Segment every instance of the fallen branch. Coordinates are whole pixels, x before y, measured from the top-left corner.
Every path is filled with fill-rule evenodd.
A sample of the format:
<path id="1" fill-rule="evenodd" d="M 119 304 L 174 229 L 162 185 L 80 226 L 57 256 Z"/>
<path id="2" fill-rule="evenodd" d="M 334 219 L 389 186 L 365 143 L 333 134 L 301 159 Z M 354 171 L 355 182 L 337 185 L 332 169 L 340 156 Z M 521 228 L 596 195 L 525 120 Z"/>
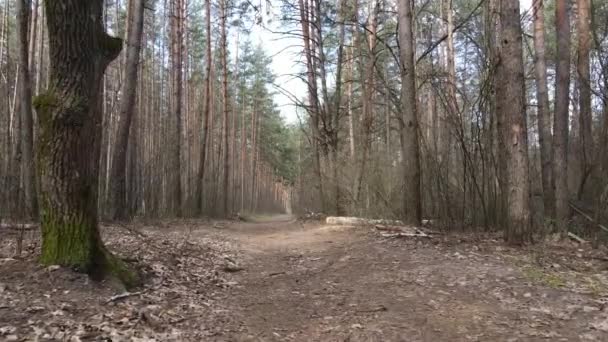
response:
<path id="1" fill-rule="evenodd" d="M 368 313 L 381 312 L 388 311 L 388 309 L 387 307 L 383 305 L 379 305 L 379 306 L 375 308 L 358 310 L 355 312 L 362 313 Z"/>
<path id="2" fill-rule="evenodd" d="M 140 291 L 136 292 L 124 292 L 124 293 L 113 296 L 106 301 L 106 304 L 113 302 L 130 297 L 140 295 L 144 293 Z"/>
<path id="3" fill-rule="evenodd" d="M 568 237 L 582 244 L 588 242 L 575 234 L 570 232 L 567 233 Z"/>
<path id="4" fill-rule="evenodd" d="M 575 211 L 592 223 L 596 225 L 601 229 L 607 232 L 608 232 L 608 228 L 601 224 L 595 221 L 592 217 L 587 214 L 581 209 L 579 208 L 571 202 L 569 202 L 569 206 Z"/>
<path id="5" fill-rule="evenodd" d="M 414 237 L 431 238 L 431 236 L 425 232 L 421 231 L 422 230 L 416 228 L 406 227 L 390 226 L 376 225 L 375 228 L 382 232 L 391 232 L 389 233 L 380 233 L 385 237 Z"/>

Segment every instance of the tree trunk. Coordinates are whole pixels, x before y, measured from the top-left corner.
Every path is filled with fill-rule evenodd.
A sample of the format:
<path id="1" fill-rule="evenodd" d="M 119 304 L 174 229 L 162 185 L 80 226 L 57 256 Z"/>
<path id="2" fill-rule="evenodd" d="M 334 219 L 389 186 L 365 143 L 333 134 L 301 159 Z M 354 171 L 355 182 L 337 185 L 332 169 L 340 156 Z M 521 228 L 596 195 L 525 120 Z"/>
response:
<path id="1" fill-rule="evenodd" d="M 174 213 L 177 217 L 181 217 L 183 208 L 182 183 L 182 170 L 181 166 L 182 158 L 182 147 L 183 141 L 182 137 L 183 131 L 182 115 L 183 73 L 183 52 L 184 12 L 183 0 L 174 0 L 171 5 L 171 60 L 172 78 L 171 82 L 172 90 L 171 112 L 175 117 L 175 124 L 176 140 L 173 146 L 172 156 L 173 158 L 173 175 L 174 181 L 171 195 Z"/>
<path id="2" fill-rule="evenodd" d="M 118 56 L 122 47 L 122 40 L 106 35 L 102 25 L 102 14 L 103 0 L 90 1 L 67 0 L 63 1 L 45 1 L 50 49 L 50 88 L 35 99 L 35 105 L 40 121 L 39 155 L 38 170 L 41 181 L 41 223 L 42 237 L 41 260 L 46 265 L 56 264 L 74 268 L 88 273 L 97 280 L 108 275 L 116 277 L 128 286 L 136 285 L 137 279 L 120 260 L 107 251 L 100 238 L 97 213 L 99 160 L 101 131 L 100 93 L 103 74 L 108 64 Z"/>
<path id="3" fill-rule="evenodd" d="M 31 219 L 37 219 L 38 215 L 38 206 L 36 188 L 36 181 L 33 148 L 33 127 L 32 102 L 32 94 L 30 70 L 29 65 L 29 21 L 31 9 L 31 1 L 27 0 L 17 0 L 17 9 L 19 45 L 18 53 L 19 61 L 19 68 L 21 75 L 19 84 L 19 96 L 22 127 L 21 135 L 23 183 L 24 187 L 25 215 Z"/>
<path id="4" fill-rule="evenodd" d="M 556 220 L 557 228 L 562 231 L 566 229 L 567 220 L 569 219 L 569 207 L 568 203 L 569 199 L 568 178 L 568 160 L 569 108 L 570 64 L 570 25 L 567 0 L 556 0 L 557 57 L 556 80 L 555 108 L 554 121 L 554 137 L 553 141 L 554 155 L 554 165 L 553 174 L 554 180 Z"/>
<path id="5" fill-rule="evenodd" d="M 201 154 L 199 162 L 199 172 L 197 178 L 196 194 L 197 204 L 196 203 L 198 213 L 202 214 L 203 210 L 203 188 L 206 162 L 207 152 L 209 141 L 209 122 L 211 102 L 210 98 L 211 90 L 211 67 L 213 62 L 212 58 L 211 43 L 211 38 L 212 34 L 211 29 L 211 0 L 206 0 L 206 29 L 207 37 L 206 46 L 207 64 L 206 64 L 204 101 L 204 110 L 202 119 L 203 123 L 202 141 L 201 148 Z"/>
<path id="6" fill-rule="evenodd" d="M 405 224 L 417 225 L 421 224 L 421 174 L 420 169 L 417 106 L 415 71 L 415 64 L 414 60 L 415 48 L 413 30 L 413 11 L 409 0 L 399 0 L 398 5 L 399 30 L 398 35 L 400 46 L 401 80 L 402 84 L 401 95 L 401 137 L 402 159 L 404 190 L 404 197 L 402 211 L 403 220 Z"/>
<path id="7" fill-rule="evenodd" d="M 144 6 L 145 0 L 131 0 L 132 6 L 129 28 L 127 35 L 126 70 L 123 81 L 122 97 L 119 112 L 118 131 L 111 165 L 110 181 L 112 182 L 110 194 L 111 218 L 115 220 L 123 220 L 127 218 L 128 214 L 128 210 L 126 200 L 126 170 L 127 150 L 136 97 L 140 55 L 143 31 L 144 11 Z"/>
<path id="8" fill-rule="evenodd" d="M 590 179 L 590 174 L 594 168 L 593 154 L 592 117 L 591 96 L 590 63 L 590 46 L 591 42 L 590 25 L 590 0 L 577 0 L 578 8 L 578 56 L 577 65 L 579 89 L 580 93 L 579 102 L 579 120 L 581 155 L 581 183 L 579 187 L 579 197 L 582 196 L 586 180 Z"/>
<path id="9" fill-rule="evenodd" d="M 551 119 L 548 91 L 545 43 L 545 38 L 544 7 L 543 0 L 538 0 L 534 2 L 534 26 L 535 68 L 538 110 L 537 112 L 539 136 L 541 167 L 541 171 L 545 217 L 554 217 L 555 211 L 555 202 L 552 183 L 552 142 Z"/>
<path id="10" fill-rule="evenodd" d="M 222 213 L 223 217 L 228 217 L 230 213 L 229 202 L 229 185 L 230 167 L 229 162 L 230 158 L 229 139 L 229 107 L 228 84 L 227 37 L 227 33 L 226 22 L 228 13 L 226 5 L 226 0 L 221 0 L 220 4 L 221 10 L 221 51 L 223 78 L 222 76 L 223 88 L 222 94 L 223 104 L 223 130 L 224 152 L 223 186 Z"/>
<path id="11" fill-rule="evenodd" d="M 300 19 L 302 31 L 302 36 L 304 43 L 304 52 L 306 60 L 307 82 L 309 105 L 308 111 L 310 118 L 310 124 L 312 129 L 313 161 L 314 172 L 317 183 L 317 188 L 319 195 L 319 199 L 321 206 L 321 211 L 325 212 L 326 207 L 325 202 L 319 150 L 321 143 L 321 134 L 319 128 L 319 124 L 320 108 L 317 88 L 316 69 L 314 63 L 315 54 L 311 45 L 311 30 L 310 28 L 313 15 L 313 9 L 311 4 L 309 11 L 308 0 L 299 0 L 300 14 Z"/>
<path id="12" fill-rule="evenodd" d="M 503 138 L 504 144 L 501 144 L 504 149 L 502 155 L 506 157 L 506 176 L 504 193 L 507 213 L 506 217 L 505 238 L 507 242 L 520 245 L 531 241 L 531 219 L 529 203 L 529 180 L 526 112 L 522 39 L 522 33 L 520 21 L 520 7 L 518 1 L 502 1 L 500 10 L 501 30 L 501 38 L 500 61 L 498 65 L 497 75 L 500 83 L 501 95 L 497 99 L 497 115 L 501 116 Z"/>

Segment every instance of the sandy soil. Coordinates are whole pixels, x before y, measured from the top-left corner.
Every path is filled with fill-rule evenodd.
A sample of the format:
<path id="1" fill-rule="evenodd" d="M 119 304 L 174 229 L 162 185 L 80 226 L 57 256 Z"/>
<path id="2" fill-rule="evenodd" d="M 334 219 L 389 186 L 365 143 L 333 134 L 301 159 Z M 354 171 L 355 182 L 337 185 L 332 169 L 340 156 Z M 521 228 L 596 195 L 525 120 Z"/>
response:
<path id="1" fill-rule="evenodd" d="M 243 270 L 234 280 L 239 284 L 230 290 L 231 305 L 243 320 L 247 333 L 234 338 L 243 340 L 266 341 L 548 341 L 608 340 L 608 314 L 604 310 L 606 261 L 591 263 L 576 248 L 562 258 L 558 252 L 564 248 L 555 248 L 555 254 L 548 250 L 542 255 L 532 250 L 508 249 L 497 240 L 467 241 L 452 237 L 428 241 L 385 239 L 365 228 L 329 227 L 320 224 L 295 222 L 283 217 L 273 222 L 244 223 L 227 227 L 221 232 L 240 246 Z"/>

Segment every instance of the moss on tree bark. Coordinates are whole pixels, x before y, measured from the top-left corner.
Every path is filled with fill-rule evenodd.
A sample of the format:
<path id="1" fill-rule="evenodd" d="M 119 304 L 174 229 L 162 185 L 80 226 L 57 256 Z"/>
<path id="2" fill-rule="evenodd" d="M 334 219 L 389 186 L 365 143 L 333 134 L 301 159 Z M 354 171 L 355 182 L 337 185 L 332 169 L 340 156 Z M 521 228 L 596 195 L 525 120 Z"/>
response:
<path id="1" fill-rule="evenodd" d="M 98 197 L 97 193 L 101 132 L 100 90 L 103 74 L 108 64 L 117 57 L 122 47 L 122 41 L 107 35 L 103 30 L 102 15 L 103 1 L 64 0 L 66 1 L 45 1 L 50 48 L 50 88 L 33 101 L 39 116 L 40 134 L 38 141 L 38 169 L 40 185 L 42 245 L 41 262 L 47 265 L 57 264 L 88 273 L 93 279 L 116 278 L 127 287 L 139 285 L 139 277 L 121 260 L 110 253 L 102 242 L 98 227 L 97 207 Z"/>

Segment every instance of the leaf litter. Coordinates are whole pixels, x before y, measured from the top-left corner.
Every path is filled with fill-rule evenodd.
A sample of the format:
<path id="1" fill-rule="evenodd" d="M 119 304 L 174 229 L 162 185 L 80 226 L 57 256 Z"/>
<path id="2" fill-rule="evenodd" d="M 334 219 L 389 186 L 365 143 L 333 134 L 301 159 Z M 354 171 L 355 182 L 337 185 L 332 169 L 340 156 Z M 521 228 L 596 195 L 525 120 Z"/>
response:
<path id="1" fill-rule="evenodd" d="M 108 281 L 99 283 L 91 281 L 87 276 L 58 266 L 42 267 L 37 262 L 39 253 L 38 236 L 32 236 L 22 258 L 10 257 L 13 247 L 10 238 L 2 238 L 0 245 L 0 340 L 15 341 L 174 341 L 221 340 L 224 334 L 238 332 L 240 325 L 230 314 L 230 310 L 223 305 L 226 289 L 234 284 L 229 273 L 240 269 L 228 243 L 219 238 L 191 234 L 198 223 L 182 224 L 176 229 L 148 226 L 143 229 L 120 226 L 106 226 L 101 229 L 107 247 L 140 272 L 145 279 L 145 287 L 128 292 L 118 284 Z"/>

